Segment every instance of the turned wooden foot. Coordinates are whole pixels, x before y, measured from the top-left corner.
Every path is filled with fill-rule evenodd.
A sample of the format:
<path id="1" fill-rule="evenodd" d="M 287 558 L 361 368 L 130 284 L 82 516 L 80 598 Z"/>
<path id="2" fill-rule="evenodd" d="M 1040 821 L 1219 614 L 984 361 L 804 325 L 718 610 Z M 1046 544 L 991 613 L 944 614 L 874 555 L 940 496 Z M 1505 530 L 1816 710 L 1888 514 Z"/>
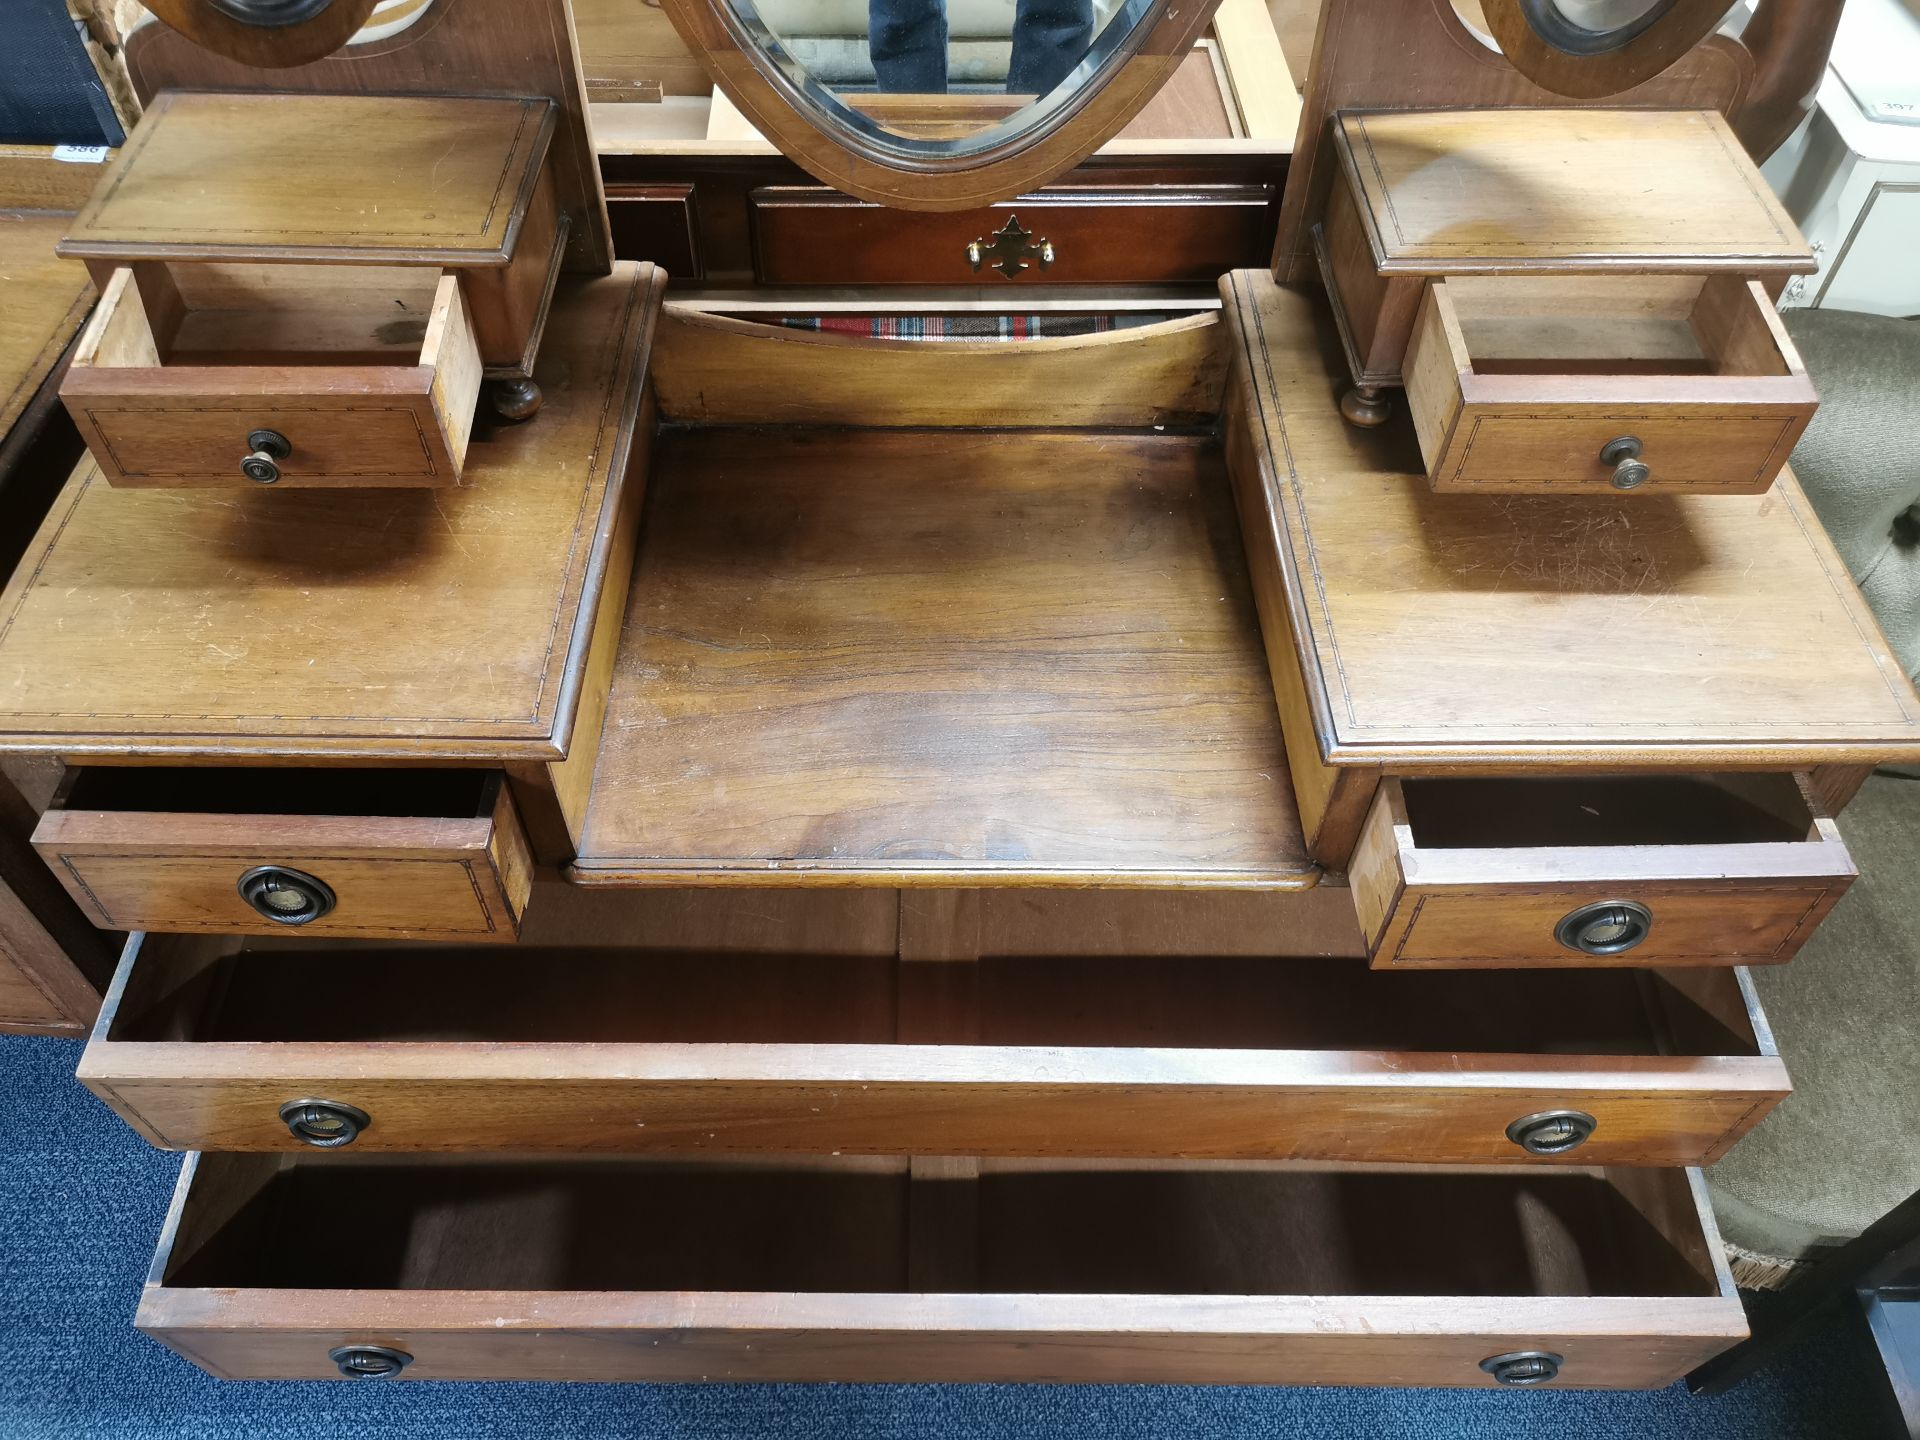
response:
<path id="1" fill-rule="evenodd" d="M 1391 412 L 1391 402 L 1383 395 L 1378 387 L 1355 385 L 1344 393 L 1339 402 L 1342 415 L 1350 423 L 1358 427 L 1371 428 L 1384 424 Z"/>
<path id="2" fill-rule="evenodd" d="M 544 397 L 538 384 L 526 377 L 492 382 L 489 387 L 490 402 L 496 414 L 504 421 L 518 423 L 532 418 L 540 408 Z"/>

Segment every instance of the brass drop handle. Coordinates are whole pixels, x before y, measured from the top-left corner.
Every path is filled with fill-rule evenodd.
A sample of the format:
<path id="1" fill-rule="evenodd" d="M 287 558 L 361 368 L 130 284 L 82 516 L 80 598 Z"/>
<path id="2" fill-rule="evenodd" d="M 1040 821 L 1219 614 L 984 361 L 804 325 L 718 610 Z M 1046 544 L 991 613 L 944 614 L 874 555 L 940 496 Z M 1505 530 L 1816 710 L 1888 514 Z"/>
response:
<path id="1" fill-rule="evenodd" d="M 338 1347 L 329 1351 L 329 1357 L 344 1377 L 358 1380 L 391 1378 L 397 1376 L 413 1362 L 414 1357 L 409 1353 L 387 1346 L 364 1344 Z"/>
<path id="2" fill-rule="evenodd" d="M 998 230 L 968 243 L 964 250 L 971 270 L 976 273 L 989 265 L 1011 281 L 1035 263 L 1043 270 L 1050 267 L 1056 258 L 1054 247 L 1046 237 L 1037 237 L 1019 225 L 1017 215 L 1010 215 L 1006 223 Z"/>
<path id="3" fill-rule="evenodd" d="M 1480 1368 L 1491 1376 L 1499 1384 L 1507 1386 L 1530 1386 L 1544 1384 L 1556 1379 L 1564 1358 L 1559 1354 L 1543 1351 L 1519 1351 L 1489 1357 L 1481 1362 Z"/>
<path id="4" fill-rule="evenodd" d="M 279 463 L 290 455 L 292 447 L 284 435 L 275 430 L 262 428 L 250 432 L 246 440 L 250 451 L 240 462 L 241 473 L 246 478 L 260 484 L 273 484 L 281 478 Z"/>
<path id="5" fill-rule="evenodd" d="M 1649 936 L 1653 922 L 1653 914 L 1645 905 L 1629 900 L 1608 900 L 1580 906 L 1563 917 L 1555 929 L 1555 940 L 1566 948 L 1597 957 L 1621 954 L 1633 949 Z"/>
<path id="6" fill-rule="evenodd" d="M 1599 457 L 1602 464 L 1613 467 L 1611 482 L 1614 488 L 1624 490 L 1636 488 L 1651 478 L 1651 467 L 1641 460 L 1643 445 L 1637 437 L 1623 436 L 1612 440 L 1602 447 Z"/>
<path id="7" fill-rule="evenodd" d="M 367 1112 L 342 1102 L 310 1098 L 290 1101 L 279 1107 L 278 1116 L 295 1139 L 315 1148 L 339 1148 L 352 1144 L 372 1122 Z"/>

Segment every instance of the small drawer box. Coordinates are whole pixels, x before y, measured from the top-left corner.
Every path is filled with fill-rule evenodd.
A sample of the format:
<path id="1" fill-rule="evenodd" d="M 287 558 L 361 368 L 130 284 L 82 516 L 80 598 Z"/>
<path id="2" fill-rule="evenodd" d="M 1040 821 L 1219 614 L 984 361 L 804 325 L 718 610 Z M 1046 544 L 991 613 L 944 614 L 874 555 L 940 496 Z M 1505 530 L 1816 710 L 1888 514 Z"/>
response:
<path id="1" fill-rule="evenodd" d="M 169 265 L 153 262 L 116 270 L 76 350 L 60 394 L 102 472 L 112 485 L 155 487 L 442 487 L 459 482 L 482 378 L 481 363 L 458 280 L 435 269 L 315 265 Z"/>
<path id="2" fill-rule="evenodd" d="M 104 928 L 243 935 L 285 933 L 332 937 L 504 941 L 515 939 L 531 885 L 532 856 L 510 795 L 497 771 L 96 768 L 74 771 L 32 835 L 35 847 L 88 916 Z"/>
<path id="3" fill-rule="evenodd" d="M 1728 276 L 1540 277 L 1468 276 L 1432 281 L 1422 302 L 1405 361 L 1404 383 L 1430 482 L 1436 490 L 1489 493 L 1595 491 L 1761 493 L 1770 488 L 1819 403 L 1801 361 L 1760 284 Z"/>
<path id="4" fill-rule="evenodd" d="M 1375 967 L 1666 966 L 1780 963 L 1792 958 L 1857 874 L 1838 831 L 1795 776 L 1784 774 L 1630 778 L 1383 780 L 1351 862 L 1350 877 L 1364 935 Z"/>

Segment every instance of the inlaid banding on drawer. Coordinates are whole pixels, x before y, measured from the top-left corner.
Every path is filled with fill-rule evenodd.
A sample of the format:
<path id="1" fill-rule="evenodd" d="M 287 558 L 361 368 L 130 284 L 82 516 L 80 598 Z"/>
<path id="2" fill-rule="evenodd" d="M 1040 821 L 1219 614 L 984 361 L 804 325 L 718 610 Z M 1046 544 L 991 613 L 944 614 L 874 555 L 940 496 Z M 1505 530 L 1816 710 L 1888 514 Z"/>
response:
<path id="1" fill-rule="evenodd" d="M 1790 959 L 1853 881 L 1856 871 L 1838 832 L 1800 776 L 1752 775 L 1382 781 L 1356 850 L 1350 873 L 1362 929 L 1376 966 L 1711 965 L 1778 963 Z"/>
<path id="2" fill-rule="evenodd" d="M 794 1158 L 699 1162 L 406 1160 L 348 1154 L 307 1159 L 209 1155 L 189 1157 L 138 1313 L 139 1327 L 214 1373 L 232 1378 L 337 1378 L 357 1348 L 406 1379 L 988 1381 L 1126 1381 L 1494 1386 L 1487 1360 L 1521 1351 L 1552 1355 L 1551 1384 L 1574 1387 L 1661 1386 L 1747 1333 L 1697 1172 L 1333 1170 L 1280 1166 Z M 356 1236 L 361 1243 L 312 1244 L 314 1235 Z"/>
<path id="3" fill-rule="evenodd" d="M 1324 1159 L 1409 1162 L 1678 1164 L 1714 1160 L 1788 1092 L 1787 1078 L 1745 975 L 1731 970 L 1642 974 L 1621 970 L 1400 974 L 1371 970 L 1359 958 L 1034 956 L 930 964 L 880 955 L 687 953 L 638 933 L 599 949 L 388 948 L 146 937 L 129 944 L 79 1075 L 156 1143 L 181 1148 L 299 1151 L 282 1110 L 290 1101 L 321 1101 L 367 1116 L 354 1150 L 743 1151 Z M 1592 1133 L 1563 1146 L 1515 1131 L 1516 1123 L 1547 1113 L 1588 1117 Z M 380 975 L 378 1004 L 313 1007 L 344 970 Z"/>
<path id="4" fill-rule="evenodd" d="M 498 773 L 458 771 L 197 770 L 100 767 L 74 771 L 35 831 L 33 844 L 89 917 L 106 928 L 253 935 L 284 930 L 343 937 L 513 940 L 529 893 L 533 863 L 510 796 Z"/>

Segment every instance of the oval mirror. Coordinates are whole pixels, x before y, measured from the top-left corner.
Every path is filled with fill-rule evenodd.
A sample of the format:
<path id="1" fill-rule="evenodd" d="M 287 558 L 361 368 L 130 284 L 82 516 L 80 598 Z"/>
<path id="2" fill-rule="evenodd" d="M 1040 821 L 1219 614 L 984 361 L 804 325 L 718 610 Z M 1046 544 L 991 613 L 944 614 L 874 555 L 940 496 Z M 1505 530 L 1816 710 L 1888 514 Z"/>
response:
<path id="1" fill-rule="evenodd" d="M 811 174 L 845 193 L 897 207 L 929 210 L 972 209 L 1025 192 L 1072 166 L 1123 127 L 1179 65 L 1219 0 L 660 0 L 681 36 L 705 63 L 716 84 L 759 131 Z"/>
<path id="2" fill-rule="evenodd" d="M 1483 0 L 1483 13 L 1502 54 L 1529 80 L 1559 95 L 1592 99 L 1620 93 L 1649 79 L 1671 65 L 1712 32 L 1730 9 L 1731 0 Z"/>
<path id="3" fill-rule="evenodd" d="M 259 67 L 284 68 L 313 62 L 337 51 L 366 23 L 379 0 L 145 0 L 146 6 L 158 19 L 203 47 L 232 60 Z"/>

